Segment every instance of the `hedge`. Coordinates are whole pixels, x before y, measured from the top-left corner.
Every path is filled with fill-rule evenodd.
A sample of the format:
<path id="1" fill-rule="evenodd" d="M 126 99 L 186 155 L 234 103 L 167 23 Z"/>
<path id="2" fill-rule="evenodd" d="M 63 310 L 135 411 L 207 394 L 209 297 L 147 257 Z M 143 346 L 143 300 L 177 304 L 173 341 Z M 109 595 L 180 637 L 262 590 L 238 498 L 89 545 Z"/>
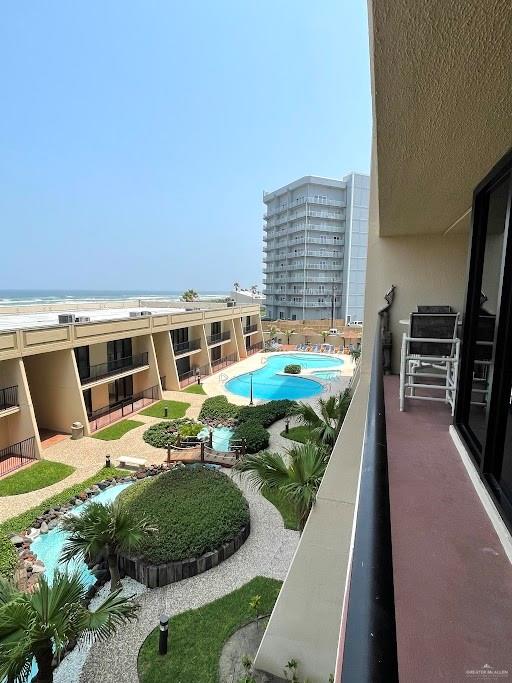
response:
<path id="1" fill-rule="evenodd" d="M 229 403 L 227 396 L 219 395 L 206 399 L 201 408 L 198 419 L 200 420 L 217 420 L 236 419 L 240 410 L 239 406 Z"/>
<path id="2" fill-rule="evenodd" d="M 258 422 L 252 421 L 241 422 L 235 429 L 232 438 L 234 440 L 240 440 L 244 439 L 246 443 L 246 452 L 252 454 L 264 450 L 269 446 L 270 433 Z"/>
<path id="3" fill-rule="evenodd" d="M 127 488 L 120 494 L 119 499 L 136 518 L 146 516 L 158 529 L 158 533 L 144 536 L 138 552 L 144 559 L 155 564 L 195 557 L 214 550 L 234 537 L 240 529 L 249 522 L 249 507 L 239 488 L 225 474 L 204 466 L 189 466 L 171 470 L 153 478 L 143 480 Z"/>
<path id="4" fill-rule="evenodd" d="M 203 429 L 204 425 L 187 418 L 182 419 L 168 420 L 152 425 L 144 432 L 143 437 L 145 442 L 157 448 L 166 448 L 168 444 L 175 445 L 179 436 L 184 439 L 194 437 Z"/>
<path id="5" fill-rule="evenodd" d="M 238 424 L 249 421 L 258 422 L 266 428 L 278 420 L 290 415 L 297 404 L 295 401 L 286 399 L 275 400 L 255 406 L 245 406 L 239 410 L 238 419 Z"/>
<path id="6" fill-rule="evenodd" d="M 298 364 L 289 364 L 284 367 L 284 373 L 291 374 L 300 374 L 301 370 L 301 366 Z"/>

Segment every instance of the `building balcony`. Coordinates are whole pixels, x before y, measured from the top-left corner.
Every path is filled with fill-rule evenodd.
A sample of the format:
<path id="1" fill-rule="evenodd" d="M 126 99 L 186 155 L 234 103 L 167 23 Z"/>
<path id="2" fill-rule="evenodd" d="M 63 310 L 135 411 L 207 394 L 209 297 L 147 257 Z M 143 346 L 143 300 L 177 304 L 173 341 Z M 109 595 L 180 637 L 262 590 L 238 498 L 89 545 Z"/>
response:
<path id="1" fill-rule="evenodd" d="M 208 345 L 211 346 L 225 342 L 230 340 L 231 335 L 229 330 L 223 332 L 211 335 L 207 337 Z"/>
<path id="2" fill-rule="evenodd" d="M 149 367 L 149 361 L 147 351 L 142 353 L 113 360 L 103 363 L 91 366 L 86 374 L 80 377 L 82 386 L 84 386 L 106 379 L 112 379 L 119 375 L 123 375 L 128 374 L 133 371 L 138 371 Z"/>
<path id="3" fill-rule="evenodd" d="M 378 333 L 371 371 L 361 469 L 353 532 L 353 547 L 344 604 L 340 647 L 335 679 L 336 683 L 369 683 L 374 681 L 447 682 L 489 678 L 507 680 L 511 667 L 510 643 L 512 636 L 512 566 L 496 530 L 483 487 L 475 487 L 471 461 L 457 440 L 449 406 L 438 402 L 409 400 L 404 413 L 399 408 L 399 378 L 395 375 L 384 376 L 382 338 Z"/>
<path id="4" fill-rule="evenodd" d="M 209 365 L 204 365 L 202 366 L 194 367 L 188 371 L 180 373 L 178 377 L 180 385 L 180 389 L 190 385 L 194 383 L 200 383 L 201 377 L 210 375 L 210 369 Z"/>
<path id="5" fill-rule="evenodd" d="M 94 432 L 133 413 L 138 411 L 159 399 L 160 395 L 159 386 L 156 385 L 143 391 L 128 397 L 118 402 L 107 405 L 88 413 L 89 424 L 92 432 Z"/>
<path id="6" fill-rule="evenodd" d="M 245 326 L 243 329 L 244 336 L 255 332 L 258 331 L 258 325 L 256 324 L 250 324 L 252 325 Z"/>
<path id="7" fill-rule="evenodd" d="M 238 360 L 236 352 L 231 354 L 227 355 L 218 359 L 211 361 L 212 372 L 216 372 L 234 363 Z"/>
<path id="8" fill-rule="evenodd" d="M 0 450 L 0 477 L 9 473 L 37 459 L 36 445 L 34 436 L 10 445 Z"/>
<path id="9" fill-rule="evenodd" d="M 0 389 L 0 417 L 11 414 L 19 410 L 18 393 L 18 386 L 12 386 L 6 388 Z"/>
<path id="10" fill-rule="evenodd" d="M 201 339 L 196 339 L 178 343 L 173 343 L 173 348 L 175 357 L 181 356 L 199 350 L 201 347 Z"/>

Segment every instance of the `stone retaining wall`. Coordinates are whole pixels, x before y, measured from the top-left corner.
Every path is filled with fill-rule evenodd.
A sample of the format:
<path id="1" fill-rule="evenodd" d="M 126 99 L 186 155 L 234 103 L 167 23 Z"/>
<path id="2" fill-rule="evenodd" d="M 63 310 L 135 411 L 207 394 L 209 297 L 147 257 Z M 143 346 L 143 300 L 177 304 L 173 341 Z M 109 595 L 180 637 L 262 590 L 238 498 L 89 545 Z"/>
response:
<path id="1" fill-rule="evenodd" d="M 216 550 L 206 553 L 197 558 L 189 558 L 179 561 L 174 561 L 158 565 L 154 565 L 141 558 L 119 555 L 119 562 L 120 571 L 150 588 L 161 587 L 202 573 L 216 566 L 234 554 L 243 544 L 247 539 L 250 533 L 250 522 L 238 532 L 233 540 L 225 543 Z"/>

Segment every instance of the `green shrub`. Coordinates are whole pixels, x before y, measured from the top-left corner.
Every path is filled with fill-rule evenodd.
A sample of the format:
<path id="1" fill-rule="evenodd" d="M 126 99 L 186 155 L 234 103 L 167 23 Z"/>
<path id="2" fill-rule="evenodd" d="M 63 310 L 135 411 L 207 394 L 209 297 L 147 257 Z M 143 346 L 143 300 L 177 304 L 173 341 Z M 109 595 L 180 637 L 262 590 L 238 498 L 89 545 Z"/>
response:
<path id="1" fill-rule="evenodd" d="M 269 432 L 258 422 L 251 421 L 241 423 L 235 428 L 232 439 L 235 440 L 240 440 L 244 439 L 246 443 L 246 452 L 252 454 L 268 448 L 270 436 Z"/>
<path id="2" fill-rule="evenodd" d="M 284 367 L 284 373 L 291 374 L 300 374 L 301 370 L 301 366 L 298 364 L 289 364 Z"/>
<path id="3" fill-rule="evenodd" d="M 240 410 L 239 407 L 229 402 L 226 396 L 220 395 L 206 399 L 203 404 L 199 416 L 199 420 L 209 420 L 213 421 L 218 420 L 236 419 Z"/>
<path id="4" fill-rule="evenodd" d="M 145 559 L 156 564 L 199 556 L 204 553 L 216 549 L 225 542 L 232 539 L 249 520 L 248 505 L 239 488 L 224 474 L 206 467 L 193 467 L 175 468 L 156 477 L 146 479 L 129 487 L 120 494 L 119 499 L 136 518 L 145 516 L 158 527 L 158 534 L 144 536 L 139 552 Z"/>
<path id="5" fill-rule="evenodd" d="M 269 426 L 278 420 L 290 415 L 292 411 L 297 405 L 295 401 L 286 399 L 275 400 L 255 406 L 245 406 L 239 410 L 238 419 L 239 424 L 249 421 L 259 423 L 265 427 Z"/>
<path id="6" fill-rule="evenodd" d="M 175 445 L 178 439 L 178 435 L 184 439 L 194 437 L 203 429 L 203 425 L 187 418 L 181 418 L 183 419 L 169 420 L 152 425 L 144 432 L 143 437 L 145 442 L 157 448 L 165 448 L 169 445 Z"/>

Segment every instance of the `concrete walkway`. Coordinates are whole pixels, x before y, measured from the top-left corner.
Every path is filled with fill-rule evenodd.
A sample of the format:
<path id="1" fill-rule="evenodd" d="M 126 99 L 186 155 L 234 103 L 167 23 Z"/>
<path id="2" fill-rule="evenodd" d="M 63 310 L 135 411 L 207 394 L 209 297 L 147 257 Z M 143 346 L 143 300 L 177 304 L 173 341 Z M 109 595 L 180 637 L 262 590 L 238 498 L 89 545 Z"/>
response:
<path id="1" fill-rule="evenodd" d="M 217 567 L 202 574 L 165 587 L 146 592 L 138 598 L 141 608 L 137 621 L 122 628 L 117 635 L 105 642 L 94 644 L 87 659 L 79 683 L 138 683 L 137 658 L 139 650 L 145 639 L 158 624 L 160 615 L 164 613 L 172 616 L 192 608 L 197 608 L 223 596 L 242 586 L 256 576 L 262 576 L 284 580 L 298 542 L 298 532 L 284 529 L 280 513 L 258 493 L 247 488 L 244 482 L 235 477 L 249 502 L 251 518 L 251 534 L 243 546 L 230 558 Z"/>

